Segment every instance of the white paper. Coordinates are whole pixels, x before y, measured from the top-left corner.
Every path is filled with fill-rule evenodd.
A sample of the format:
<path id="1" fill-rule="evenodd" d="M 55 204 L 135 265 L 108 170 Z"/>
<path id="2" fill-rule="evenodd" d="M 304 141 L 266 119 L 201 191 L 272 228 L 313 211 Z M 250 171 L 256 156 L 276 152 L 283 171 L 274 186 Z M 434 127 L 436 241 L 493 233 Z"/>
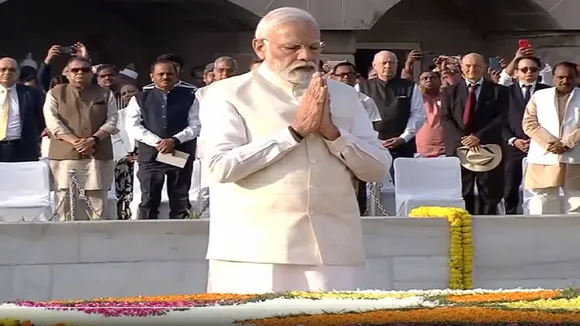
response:
<path id="1" fill-rule="evenodd" d="M 185 166 L 189 156 L 187 153 L 175 150 L 173 153 L 158 153 L 157 158 L 156 160 L 159 162 L 174 166 L 181 168 Z"/>

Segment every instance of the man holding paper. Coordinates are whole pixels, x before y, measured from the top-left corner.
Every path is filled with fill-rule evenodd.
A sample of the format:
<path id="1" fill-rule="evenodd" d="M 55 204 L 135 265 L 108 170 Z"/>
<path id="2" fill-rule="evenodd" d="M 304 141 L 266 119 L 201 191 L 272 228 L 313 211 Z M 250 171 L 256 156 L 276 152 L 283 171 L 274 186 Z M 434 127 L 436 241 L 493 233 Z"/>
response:
<path id="1" fill-rule="evenodd" d="M 191 183 L 193 162 L 196 146 L 196 141 L 200 128 L 197 105 L 194 105 L 195 96 L 189 87 L 184 87 L 179 84 L 176 67 L 172 62 L 165 60 L 156 60 L 151 67 L 151 78 L 155 86 L 144 90 L 131 99 L 126 109 L 126 128 L 129 136 L 137 141 L 139 155 L 137 160 L 138 166 L 137 177 L 140 183 L 142 195 L 137 214 L 137 219 L 157 219 L 159 214 L 159 207 L 161 200 L 161 195 L 166 176 L 171 219 L 183 219 L 189 217 L 189 200 L 188 193 Z"/>

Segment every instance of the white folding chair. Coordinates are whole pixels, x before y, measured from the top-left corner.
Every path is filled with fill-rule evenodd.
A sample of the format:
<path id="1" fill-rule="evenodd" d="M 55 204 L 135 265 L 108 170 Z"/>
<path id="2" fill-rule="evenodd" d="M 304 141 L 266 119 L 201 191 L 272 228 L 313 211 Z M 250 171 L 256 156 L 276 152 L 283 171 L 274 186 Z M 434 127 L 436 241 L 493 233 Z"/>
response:
<path id="1" fill-rule="evenodd" d="M 422 206 L 438 206 L 464 208 L 465 204 L 462 195 L 460 162 L 458 158 L 454 157 L 444 157 L 440 158 L 397 158 L 394 162 L 395 186 L 395 197 L 397 212 L 397 216 L 408 216 L 409 212 L 414 208 Z"/>
<path id="2" fill-rule="evenodd" d="M 50 169 L 46 160 L 41 160 L 37 162 L 0 163 L 0 200 L 0 221 L 45 221 L 49 219 L 52 211 L 51 207 L 50 188 Z"/>

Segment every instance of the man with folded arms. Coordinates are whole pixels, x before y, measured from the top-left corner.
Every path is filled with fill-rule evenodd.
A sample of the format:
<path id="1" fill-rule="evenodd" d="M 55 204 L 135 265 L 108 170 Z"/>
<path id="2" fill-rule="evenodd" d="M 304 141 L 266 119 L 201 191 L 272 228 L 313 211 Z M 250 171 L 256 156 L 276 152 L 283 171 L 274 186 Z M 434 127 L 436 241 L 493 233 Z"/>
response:
<path id="1" fill-rule="evenodd" d="M 324 44 L 320 41 L 320 29 L 310 13 L 294 8 L 281 8 L 268 13 L 258 25 L 253 43 L 254 52 L 265 61 L 254 71 L 218 82 L 208 89 L 201 104 L 203 160 L 211 180 L 209 259 L 208 291 L 220 293 L 258 293 L 294 290 L 354 290 L 364 286 L 365 255 L 362 237 L 362 226 L 353 184 L 353 177 L 366 181 L 382 180 L 392 163 L 389 153 L 382 147 L 356 92 L 352 87 L 333 80 L 327 80 L 315 70 Z M 241 274 L 252 276 L 240 281 Z"/>

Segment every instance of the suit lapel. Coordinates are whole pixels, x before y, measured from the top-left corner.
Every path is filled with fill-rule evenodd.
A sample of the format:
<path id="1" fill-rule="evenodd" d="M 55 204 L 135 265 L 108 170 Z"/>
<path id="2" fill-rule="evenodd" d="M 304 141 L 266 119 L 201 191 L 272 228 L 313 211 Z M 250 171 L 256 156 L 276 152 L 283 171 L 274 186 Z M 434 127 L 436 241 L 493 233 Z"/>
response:
<path id="1" fill-rule="evenodd" d="M 456 90 L 457 92 L 456 97 L 457 95 L 457 112 L 459 113 L 458 117 L 460 120 L 458 121 L 463 121 L 463 114 L 465 110 L 466 103 L 468 94 L 468 90 L 465 81 L 462 80 L 459 85 L 458 85 Z"/>
<path id="2" fill-rule="evenodd" d="M 27 94 L 28 94 L 21 85 L 17 84 L 16 86 L 18 101 L 19 110 L 19 114 L 21 126 L 24 126 L 25 118 L 25 109 L 27 106 L 28 97 Z"/>
<path id="3" fill-rule="evenodd" d="M 484 105 L 484 104 L 488 99 L 492 97 L 493 93 L 493 88 L 488 81 L 484 80 L 481 85 L 481 90 L 478 98 L 477 101 L 475 109 L 478 111 L 480 107 Z"/>
<path id="4" fill-rule="evenodd" d="M 525 107 L 526 105 L 525 100 L 523 96 L 522 92 L 519 86 L 519 83 L 514 83 L 514 84 L 510 86 L 511 92 L 512 92 L 512 96 L 514 96 L 516 100 L 520 103 L 522 107 Z M 535 89 L 536 91 L 537 89 L 537 85 Z"/>

